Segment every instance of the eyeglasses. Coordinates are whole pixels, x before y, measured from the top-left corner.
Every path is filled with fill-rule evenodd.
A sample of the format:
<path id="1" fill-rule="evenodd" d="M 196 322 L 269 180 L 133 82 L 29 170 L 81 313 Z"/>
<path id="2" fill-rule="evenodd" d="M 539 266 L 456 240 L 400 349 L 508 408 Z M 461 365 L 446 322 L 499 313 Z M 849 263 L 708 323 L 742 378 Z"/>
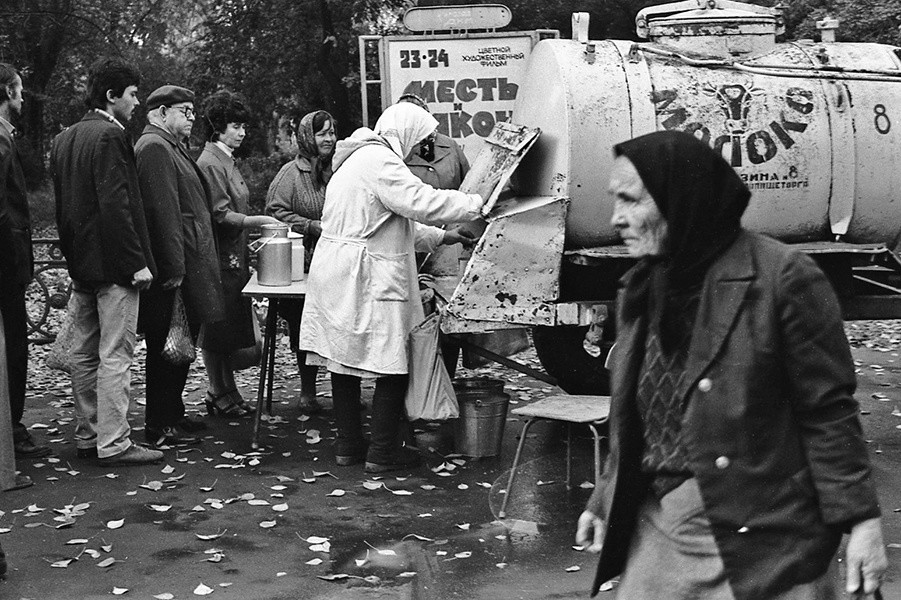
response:
<path id="1" fill-rule="evenodd" d="M 196 114 L 194 108 L 187 106 L 181 107 L 166 107 L 172 110 L 176 110 L 182 112 L 186 119 L 190 119 L 194 118 Z"/>

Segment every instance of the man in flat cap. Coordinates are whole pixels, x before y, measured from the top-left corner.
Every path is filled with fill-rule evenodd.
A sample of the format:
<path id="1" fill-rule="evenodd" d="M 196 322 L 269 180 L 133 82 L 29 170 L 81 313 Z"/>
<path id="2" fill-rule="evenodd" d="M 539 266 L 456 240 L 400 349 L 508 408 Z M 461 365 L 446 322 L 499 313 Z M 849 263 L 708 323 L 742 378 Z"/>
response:
<path id="1" fill-rule="evenodd" d="M 147 345 L 146 370 L 146 441 L 156 447 L 196 443 L 200 441 L 193 433 L 206 428 L 205 423 L 186 417 L 182 396 L 190 365 L 176 365 L 167 361 L 162 354 L 177 292 L 180 291 L 192 333 L 195 337 L 202 323 L 219 321 L 225 317 L 218 258 L 213 231 L 209 193 L 203 175 L 182 144 L 190 134 L 195 119 L 193 91 L 183 87 L 166 85 L 152 91 L 146 102 L 149 122 L 135 146 L 138 175 L 151 241 L 152 253 L 157 266 L 157 278 L 149 288 L 142 292 L 138 329 L 144 332 Z"/>
<path id="2" fill-rule="evenodd" d="M 98 456 L 102 465 L 159 463 L 163 453 L 132 443 L 127 415 L 140 290 L 151 284 L 154 266 L 137 177 L 133 149 L 124 129 L 138 103 L 139 72 L 119 58 L 98 60 L 89 71 L 86 101 L 89 111 L 81 120 L 58 135 L 52 144 L 51 159 L 60 243 L 73 283 L 75 336 L 72 345 L 72 386 L 77 418 L 75 437 L 78 457 Z"/>

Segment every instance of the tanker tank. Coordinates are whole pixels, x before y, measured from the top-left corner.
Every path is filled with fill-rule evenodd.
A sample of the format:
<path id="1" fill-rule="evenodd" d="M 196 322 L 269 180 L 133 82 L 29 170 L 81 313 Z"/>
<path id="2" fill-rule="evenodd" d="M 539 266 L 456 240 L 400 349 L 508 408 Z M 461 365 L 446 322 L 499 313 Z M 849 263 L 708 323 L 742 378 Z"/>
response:
<path id="1" fill-rule="evenodd" d="M 570 198 L 566 227 L 566 247 L 574 250 L 620 243 L 609 222 L 613 207 L 606 192 L 614 144 L 655 130 L 672 129 L 693 133 L 722 153 L 754 193 L 744 220 L 745 226 L 789 242 L 833 240 L 837 236 L 850 243 L 881 242 L 896 247 L 901 223 L 901 168 L 901 50 L 880 44 L 798 42 L 779 45 L 774 41 L 778 25 L 775 15 L 736 9 L 708 8 L 678 13 L 641 15 L 651 42 L 546 40 L 536 45 L 513 111 L 515 123 L 541 128 L 541 136 L 518 169 L 514 184 L 521 195 L 562 195 Z"/>

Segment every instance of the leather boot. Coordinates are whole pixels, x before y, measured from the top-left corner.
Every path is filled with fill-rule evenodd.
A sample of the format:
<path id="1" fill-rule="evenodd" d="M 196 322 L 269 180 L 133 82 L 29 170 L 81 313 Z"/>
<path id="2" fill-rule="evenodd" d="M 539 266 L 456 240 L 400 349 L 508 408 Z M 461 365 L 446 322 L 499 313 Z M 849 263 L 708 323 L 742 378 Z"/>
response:
<path id="1" fill-rule="evenodd" d="M 403 415 L 404 399 L 409 377 L 405 375 L 392 375 L 378 378 L 373 398 L 373 411 L 371 425 L 371 443 L 367 455 L 365 467 L 366 472 L 377 473 L 414 467 L 420 463 L 420 457 L 417 451 L 413 448 L 403 446 L 400 439 L 400 421 Z"/>
<path id="2" fill-rule="evenodd" d="M 337 439 L 335 444 L 336 462 L 341 466 L 347 466 L 362 462 L 366 454 L 367 442 L 363 436 L 360 413 L 361 405 L 361 381 L 359 377 L 331 373 L 333 407 L 337 432 Z"/>

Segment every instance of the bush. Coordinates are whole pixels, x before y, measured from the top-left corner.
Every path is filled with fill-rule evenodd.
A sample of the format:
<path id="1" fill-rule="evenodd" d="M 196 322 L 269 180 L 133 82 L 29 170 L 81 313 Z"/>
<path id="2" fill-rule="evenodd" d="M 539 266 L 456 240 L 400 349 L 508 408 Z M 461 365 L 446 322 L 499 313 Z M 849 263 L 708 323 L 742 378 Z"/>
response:
<path id="1" fill-rule="evenodd" d="M 269 186 L 283 165 L 294 158 L 286 154 L 276 153 L 268 156 L 252 156 L 238 160 L 238 166 L 250 191 L 249 210 L 250 214 L 263 214 L 265 210 L 265 199 Z"/>
<path id="2" fill-rule="evenodd" d="M 56 228 L 55 198 L 51 181 L 46 181 L 35 189 L 28 191 L 29 208 L 32 228 L 35 232 L 34 237 L 39 237 L 38 232 L 51 228 L 55 233 Z M 51 232 L 51 236 L 56 234 Z"/>

